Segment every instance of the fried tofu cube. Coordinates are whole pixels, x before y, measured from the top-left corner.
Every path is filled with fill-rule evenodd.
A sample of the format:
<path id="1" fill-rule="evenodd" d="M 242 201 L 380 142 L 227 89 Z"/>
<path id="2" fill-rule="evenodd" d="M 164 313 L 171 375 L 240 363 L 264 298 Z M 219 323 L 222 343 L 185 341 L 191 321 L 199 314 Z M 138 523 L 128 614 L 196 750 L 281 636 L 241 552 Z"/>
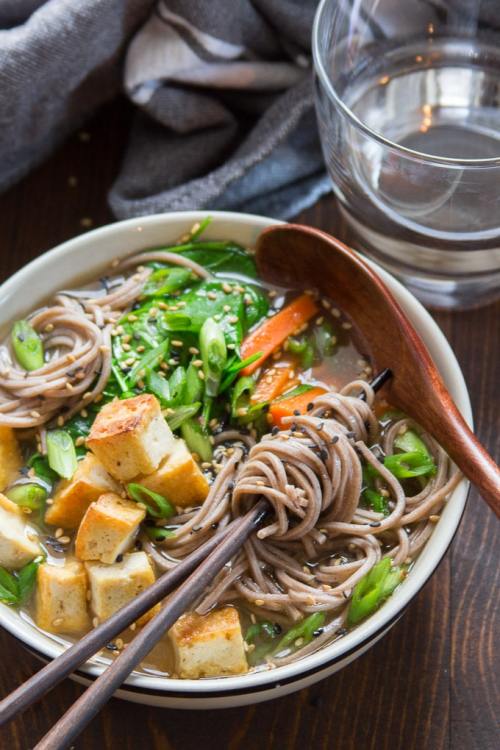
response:
<path id="1" fill-rule="evenodd" d="M 0 426 L 0 491 L 3 491 L 16 477 L 22 465 L 22 458 L 18 442 L 13 429 L 7 426 Z"/>
<path id="2" fill-rule="evenodd" d="M 129 499 L 125 499 L 114 493 L 106 493 L 89 506 L 79 527 L 75 542 L 75 554 L 81 560 L 98 560 L 105 563 L 111 564 L 130 547 L 141 522 L 145 516 L 145 509 Z"/>
<path id="3" fill-rule="evenodd" d="M 34 531 L 27 526 L 26 521 L 27 516 L 22 511 L 19 506 L 0 493 L 0 566 L 10 569 L 19 569 L 39 555 L 41 551 Z"/>
<path id="4" fill-rule="evenodd" d="M 137 481 L 145 487 L 169 499 L 174 505 L 184 507 L 199 505 L 206 499 L 209 489 L 209 485 L 206 478 L 193 458 L 183 439 L 177 439 L 169 456 L 162 462 L 157 470 L 148 476 L 141 477 Z"/>
<path id="5" fill-rule="evenodd" d="M 156 470 L 160 463 L 170 452 L 173 446 L 174 437 L 162 414 L 158 400 L 150 394 L 143 394 L 132 398 L 113 401 L 103 407 L 95 419 L 86 442 L 87 446 L 97 457 L 109 473 L 118 480 L 127 481 L 141 474 L 149 474 Z"/>
<path id="6" fill-rule="evenodd" d="M 88 629 L 90 625 L 90 620 L 87 608 L 87 593 L 88 585 L 87 576 L 84 566 L 76 560 L 67 560 L 63 566 L 53 565 L 45 563 L 39 566 L 37 574 L 36 603 L 36 623 L 43 630 L 54 633 L 78 634 Z"/>
<path id="7" fill-rule="evenodd" d="M 193 612 L 183 615 L 168 632 L 174 651 L 176 662 L 176 667 L 179 677 L 189 679 L 237 674 L 244 672 L 248 669 L 238 612 L 235 608 L 227 606 L 202 616 Z"/>
<path id="8" fill-rule="evenodd" d="M 120 489 L 118 483 L 111 477 L 98 460 L 92 453 L 88 453 L 85 458 L 78 463 L 78 467 L 72 479 L 60 481 L 53 498 L 53 504 L 49 506 L 45 515 L 45 523 L 70 529 L 77 528 L 90 504 L 95 501 L 104 493 L 112 491 L 116 492 Z"/>
<path id="9" fill-rule="evenodd" d="M 102 621 L 106 620 L 155 581 L 155 575 L 146 553 L 141 551 L 125 555 L 122 561 L 109 565 L 96 562 L 89 562 L 85 563 L 89 577 L 91 594 L 91 607 L 94 614 Z M 157 605 L 138 619 L 138 625 L 143 625 L 159 610 L 159 605 Z"/>

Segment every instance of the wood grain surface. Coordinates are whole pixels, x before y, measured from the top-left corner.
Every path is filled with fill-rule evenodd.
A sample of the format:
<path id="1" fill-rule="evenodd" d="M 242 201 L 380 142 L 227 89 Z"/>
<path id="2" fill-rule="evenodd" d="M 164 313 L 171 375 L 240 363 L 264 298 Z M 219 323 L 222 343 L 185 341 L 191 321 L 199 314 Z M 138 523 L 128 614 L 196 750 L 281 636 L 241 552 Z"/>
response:
<path id="1" fill-rule="evenodd" d="M 147 748 L 151 750 L 238 750 L 288 748 L 294 750 L 491 750 L 499 746 L 499 661 L 497 648 L 499 627 L 499 524 L 484 503 L 472 491 L 460 530 L 445 560 L 388 636 L 343 671 L 309 689 L 268 703 L 222 711 L 190 712 L 158 709 L 112 700 L 74 745 L 79 750 Z M 0 198 L 0 276 L 2 280 L 45 250 L 91 227 L 112 221 L 105 196 L 119 168 L 132 115 L 124 102 L 108 105 L 80 134 L 75 134 L 52 158 Z M 434 315 L 455 350 L 470 390 L 478 436 L 494 456 L 499 457 L 500 308 L 499 304 L 460 313 L 438 313 Z M 1 750 L 28 750 L 83 691 L 81 687 L 67 680 L 44 700 L 0 732 Z M 0 632 L 0 695 L 5 695 L 39 668 L 39 663 L 7 632 Z M 335 233 L 340 231 L 334 200 L 330 195 L 296 219 Z"/>

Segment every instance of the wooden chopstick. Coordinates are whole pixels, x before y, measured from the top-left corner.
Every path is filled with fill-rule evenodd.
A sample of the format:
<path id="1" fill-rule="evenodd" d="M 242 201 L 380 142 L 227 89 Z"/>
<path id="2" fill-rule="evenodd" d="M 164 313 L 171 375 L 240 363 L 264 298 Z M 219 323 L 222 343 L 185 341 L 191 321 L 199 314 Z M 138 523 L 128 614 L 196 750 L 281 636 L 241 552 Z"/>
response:
<path id="1" fill-rule="evenodd" d="M 126 605 L 45 666 L 17 688 L 0 702 L 0 727 L 38 700 L 83 663 L 93 656 L 115 637 L 166 596 L 194 570 L 217 546 L 233 529 L 240 526 L 244 518 L 239 518 L 219 531 L 170 571 L 164 573 L 154 583 Z"/>
<path id="2" fill-rule="evenodd" d="M 36 746 L 33 750 L 64 750 L 75 739 L 124 681 L 137 664 L 145 657 L 164 634 L 203 592 L 222 568 L 240 549 L 245 540 L 257 529 L 270 508 L 266 500 L 261 500 L 233 526 L 219 545 L 211 552 L 202 565 L 198 567 L 170 597 L 158 614 L 153 617 L 125 648 L 115 660 L 71 707 Z"/>

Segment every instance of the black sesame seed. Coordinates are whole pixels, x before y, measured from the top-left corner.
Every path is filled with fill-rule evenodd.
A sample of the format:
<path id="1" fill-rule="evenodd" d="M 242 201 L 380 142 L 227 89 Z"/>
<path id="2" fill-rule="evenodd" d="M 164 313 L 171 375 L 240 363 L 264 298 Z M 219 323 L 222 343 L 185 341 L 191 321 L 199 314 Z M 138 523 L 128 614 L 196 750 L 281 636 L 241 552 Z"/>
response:
<path id="1" fill-rule="evenodd" d="M 328 453 L 326 449 L 322 448 L 319 453 L 320 458 L 324 461 L 326 461 L 328 458 Z"/>
<path id="2" fill-rule="evenodd" d="M 272 428 L 271 433 L 273 435 L 277 435 L 279 432 L 280 431 L 278 427 L 276 426 Z"/>
<path id="3" fill-rule="evenodd" d="M 324 632 L 324 628 L 321 627 L 313 631 L 313 637 L 317 637 L 319 636 Z"/>
<path id="4" fill-rule="evenodd" d="M 215 522 L 211 524 L 211 528 L 215 530 L 216 529 L 218 528 L 218 523 Z"/>
<path id="5" fill-rule="evenodd" d="M 296 416 L 300 416 L 301 413 L 300 410 L 297 409 L 293 411 L 293 415 Z"/>
<path id="6" fill-rule="evenodd" d="M 379 521 L 374 521 L 369 524 L 370 527 L 377 527 L 381 526 L 381 522 Z"/>
<path id="7" fill-rule="evenodd" d="M 335 445 L 338 441 L 340 436 L 336 435 L 332 438 L 331 443 L 333 445 Z"/>
<path id="8" fill-rule="evenodd" d="M 350 439 L 355 438 L 355 433 L 351 431 L 346 433 L 346 437 Z"/>
<path id="9" fill-rule="evenodd" d="M 308 411 L 310 411 L 314 408 L 314 404 L 311 402 L 307 404 L 306 409 Z"/>
<path id="10" fill-rule="evenodd" d="M 296 423 L 292 423 L 290 427 L 291 432 L 293 432 L 297 431 L 297 425 Z"/>
<path id="11" fill-rule="evenodd" d="M 116 562 L 120 563 L 121 562 L 123 561 L 123 556 L 124 558 L 123 554 L 119 554 L 116 558 Z"/>
<path id="12" fill-rule="evenodd" d="M 115 643 L 111 642 L 106 645 L 106 649 L 113 652 L 114 651 L 118 651 L 118 648 Z"/>

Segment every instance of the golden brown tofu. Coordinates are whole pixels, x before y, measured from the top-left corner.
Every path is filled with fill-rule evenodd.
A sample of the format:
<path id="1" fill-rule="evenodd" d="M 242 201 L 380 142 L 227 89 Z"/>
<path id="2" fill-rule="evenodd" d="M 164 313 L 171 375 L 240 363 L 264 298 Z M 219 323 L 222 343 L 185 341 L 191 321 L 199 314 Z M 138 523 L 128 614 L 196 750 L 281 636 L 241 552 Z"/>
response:
<path id="1" fill-rule="evenodd" d="M 19 506 L 0 493 L 0 566 L 10 569 L 19 569 L 39 555 L 41 551 L 34 532 L 26 523 L 27 516 L 23 513 Z"/>
<path id="2" fill-rule="evenodd" d="M 162 414 L 158 400 L 150 394 L 143 394 L 129 399 L 115 400 L 104 406 L 97 416 L 92 426 L 86 445 L 97 457 L 109 473 L 115 478 L 122 481 L 128 481 L 141 474 L 149 474 L 156 470 L 162 460 L 172 450 L 174 437 Z"/>
<path id="3" fill-rule="evenodd" d="M 81 560 L 97 560 L 110 564 L 114 563 L 119 555 L 124 553 L 131 545 L 141 522 L 145 516 L 145 510 L 136 503 L 113 493 L 106 493 L 100 497 L 98 501 L 91 504 L 87 510 L 78 530 L 75 542 L 75 555 Z"/>
<path id="4" fill-rule="evenodd" d="M 91 593 L 91 609 L 101 622 L 109 618 L 118 610 L 134 598 L 155 581 L 155 576 L 148 558 L 145 552 L 140 551 L 125 555 L 122 561 L 109 565 L 96 562 L 89 562 L 85 564 L 89 577 Z M 143 626 L 158 610 L 160 605 L 157 605 L 138 619 L 137 624 Z"/>
<path id="5" fill-rule="evenodd" d="M 108 473 L 92 453 L 88 453 L 86 457 L 78 463 L 77 470 L 72 478 L 60 482 L 53 497 L 53 504 L 48 506 L 45 516 L 46 523 L 70 529 L 78 527 L 86 511 L 91 503 L 97 500 L 104 493 L 111 491 L 119 492 L 119 485 Z"/>
<path id="6" fill-rule="evenodd" d="M 0 426 L 0 491 L 3 491 L 16 477 L 22 465 L 22 458 L 18 442 L 13 429 L 7 426 Z"/>
<path id="7" fill-rule="evenodd" d="M 238 612 L 234 607 L 226 607 L 214 610 L 203 616 L 193 612 L 183 615 L 169 631 L 169 635 L 175 654 L 177 672 L 181 678 L 191 679 L 244 673 L 248 669 Z"/>
<path id="8" fill-rule="evenodd" d="M 147 488 L 165 497 L 175 505 L 183 507 L 201 505 L 207 496 L 210 487 L 207 480 L 192 456 L 184 441 L 177 438 L 172 451 L 155 472 L 147 476 L 140 477 L 137 481 Z"/>
<path id="9" fill-rule="evenodd" d="M 87 609 L 87 576 L 83 565 L 75 560 L 67 560 L 63 566 L 53 565 L 46 563 L 40 565 L 37 574 L 36 603 L 36 623 L 43 630 L 54 633 L 78 634 L 88 629 L 90 625 L 90 621 Z"/>

